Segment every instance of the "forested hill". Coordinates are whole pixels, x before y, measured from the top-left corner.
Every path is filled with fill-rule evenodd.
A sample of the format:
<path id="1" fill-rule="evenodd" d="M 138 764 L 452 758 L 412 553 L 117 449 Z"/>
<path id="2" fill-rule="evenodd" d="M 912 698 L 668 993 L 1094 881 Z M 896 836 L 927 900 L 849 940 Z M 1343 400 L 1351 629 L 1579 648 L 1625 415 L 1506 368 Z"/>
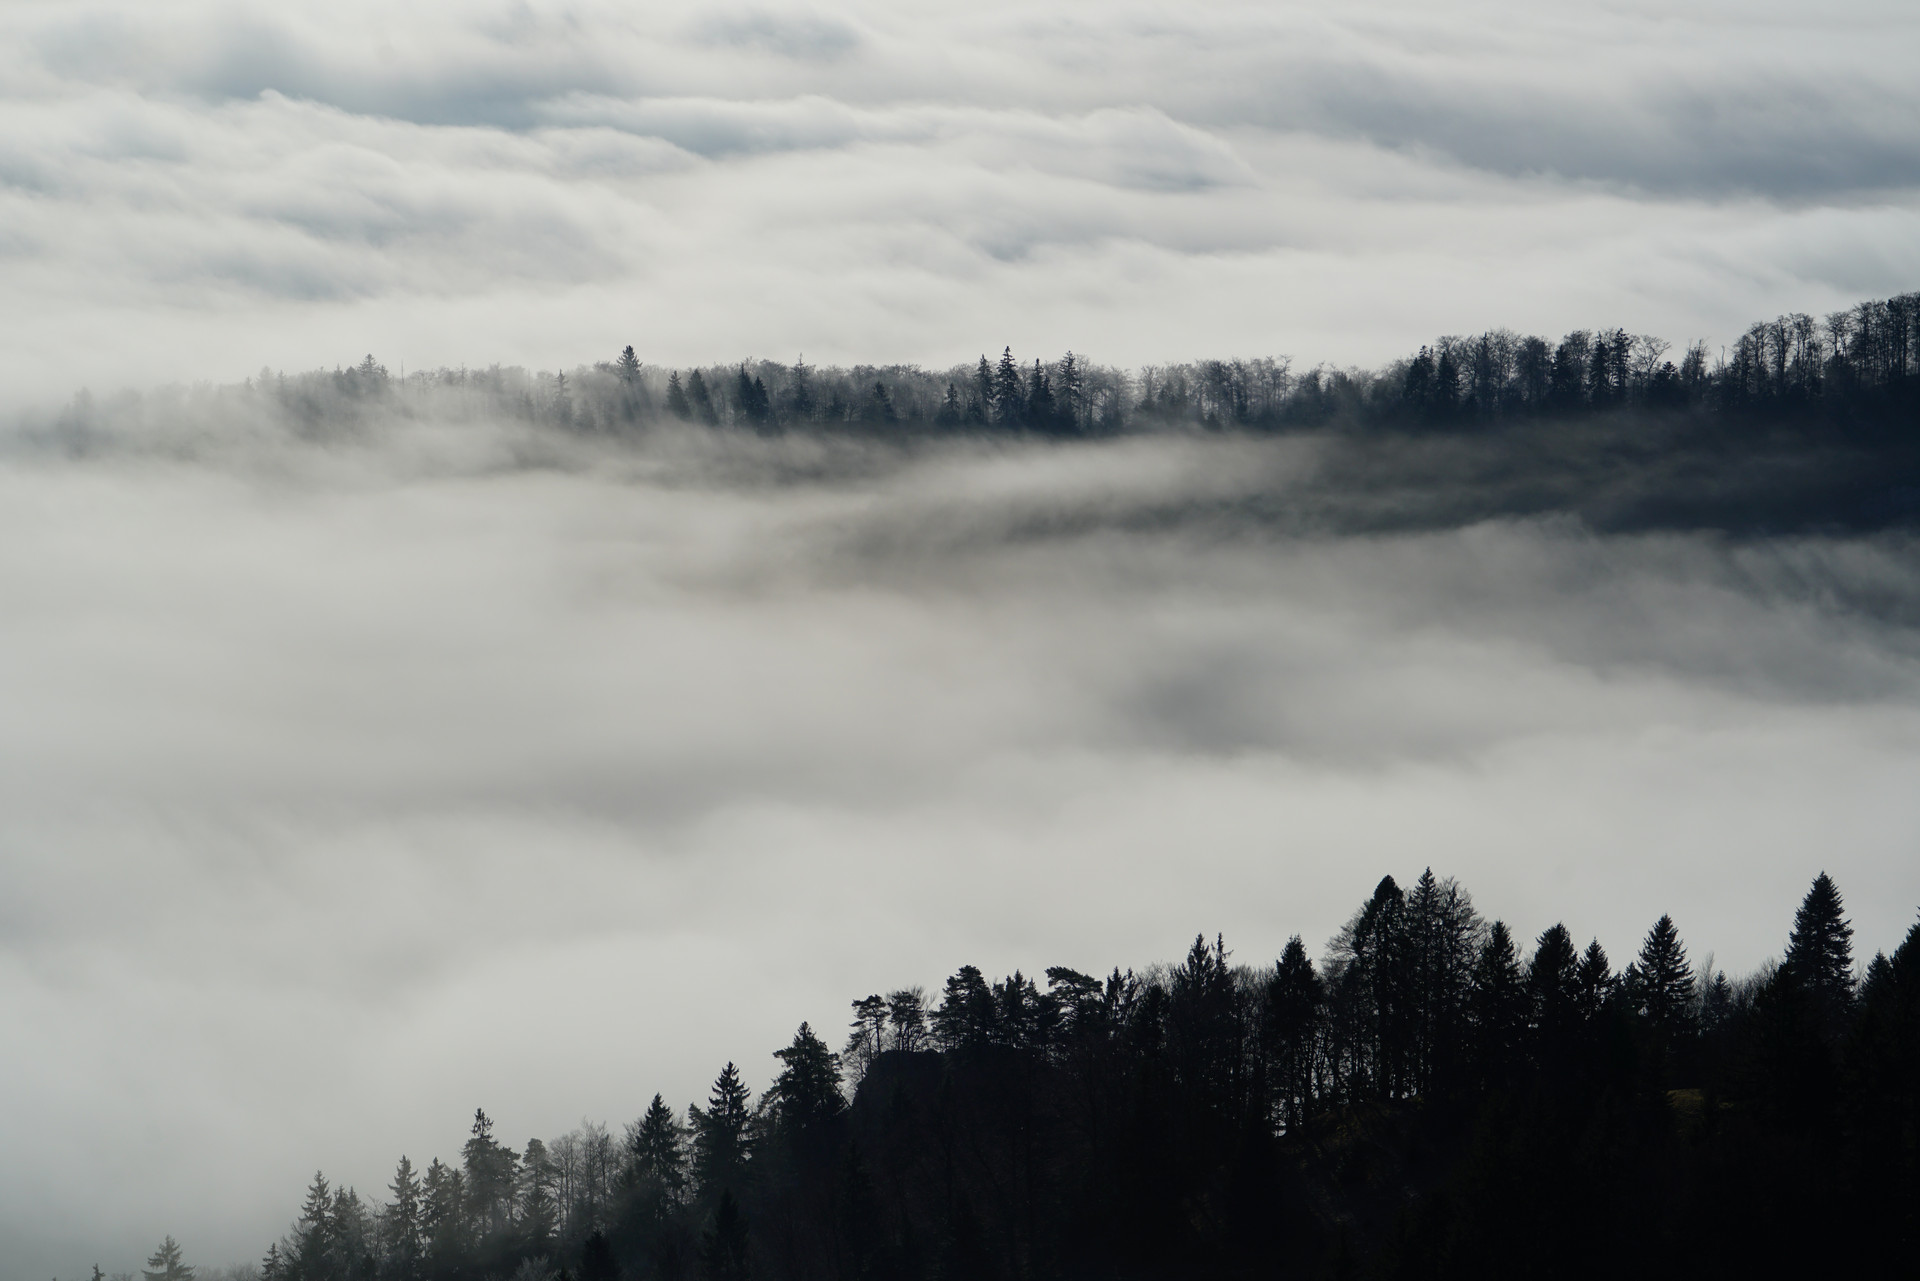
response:
<path id="1" fill-rule="evenodd" d="M 760 436 L 806 435 L 914 445 L 973 437 L 1075 442 L 1152 432 L 1286 434 L 1315 440 L 1319 471 L 1307 500 L 1245 515 L 1353 529 L 1440 526 L 1506 516 L 1569 513 L 1598 529 L 1709 528 L 1754 532 L 1910 526 L 1920 515 L 1920 294 L 1908 294 L 1815 319 L 1797 314 L 1758 324 L 1719 354 L 1615 329 L 1574 332 L 1557 341 L 1500 331 L 1442 339 L 1380 370 L 1296 369 L 1285 359 L 1216 360 L 1127 371 L 1091 364 L 1071 353 L 1049 363 L 1002 354 L 941 372 L 903 366 L 830 368 L 762 361 L 689 369 L 654 368 L 628 347 L 613 360 L 554 374 L 496 368 L 394 373 L 370 356 L 353 368 L 285 376 L 268 370 L 241 386 L 77 402 L 28 432 L 74 452 L 200 437 L 210 421 L 265 419 L 299 440 L 365 438 L 406 420 L 502 422 L 605 442 L 641 441 L 675 425 Z"/>
<path id="2" fill-rule="evenodd" d="M 1885 1275 L 1920 1244 L 1920 929 L 1858 968 L 1839 889 L 1822 873 L 1792 918 L 1785 956 L 1742 979 L 1692 964 L 1676 923 L 1662 915 L 1625 969 L 1557 924 L 1524 945 L 1500 921 L 1484 922 L 1463 887 L 1425 872 L 1407 889 L 1385 878 L 1315 963 L 1296 936 L 1278 958 L 1241 965 L 1221 940 L 1198 939 L 1179 964 L 1098 976 L 1063 967 L 995 980 L 963 965 L 933 997 L 911 988 L 854 999 L 842 1050 L 805 1024 L 771 1057 L 722 1068 L 706 1101 L 679 1111 L 656 1094 L 619 1137 L 599 1128 L 508 1145 L 482 1111 L 452 1161 L 400 1162 L 382 1201 L 315 1179 L 289 1233 L 265 1252 L 266 1281 L 478 1281 L 482 1278 L 966 1279 Z M 773 1075 L 757 1099 L 748 1081 Z"/>

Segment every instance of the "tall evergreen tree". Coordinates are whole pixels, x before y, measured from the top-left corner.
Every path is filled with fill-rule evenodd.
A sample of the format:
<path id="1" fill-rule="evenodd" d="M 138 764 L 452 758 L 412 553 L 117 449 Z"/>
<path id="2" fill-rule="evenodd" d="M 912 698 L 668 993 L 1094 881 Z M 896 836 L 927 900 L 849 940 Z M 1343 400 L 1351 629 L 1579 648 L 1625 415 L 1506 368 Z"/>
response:
<path id="1" fill-rule="evenodd" d="M 1262 1022 L 1262 1048 L 1269 1064 L 1269 1083 L 1275 1098 L 1276 1119 L 1283 1128 L 1292 1129 L 1304 1121 L 1312 1100 L 1317 1027 L 1324 998 L 1320 982 L 1299 935 L 1291 937 L 1266 985 Z"/>
<path id="2" fill-rule="evenodd" d="M 1517 1066 L 1527 1017 L 1527 993 L 1512 935 L 1502 921 L 1494 921 L 1477 957 L 1473 978 L 1472 1003 L 1476 1051 L 1484 1082 L 1497 1085 L 1510 1080 Z"/>
<path id="3" fill-rule="evenodd" d="M 779 1124 L 788 1131 L 797 1131 L 839 1115 L 845 1105 L 840 1091 L 841 1075 L 838 1059 L 811 1029 L 808 1023 L 802 1022 L 788 1047 L 774 1053 L 783 1066 L 770 1091 Z"/>
<path id="4" fill-rule="evenodd" d="M 751 1115 L 748 1104 L 749 1094 L 734 1064 L 728 1062 L 715 1081 L 705 1110 L 696 1106 L 690 1109 L 693 1133 L 693 1167 L 700 1197 L 711 1200 L 743 1179 L 749 1157 L 748 1128 Z"/>
<path id="5" fill-rule="evenodd" d="M 424 1228 L 421 1184 L 409 1159 L 403 1155 L 399 1160 L 389 1190 L 390 1199 L 379 1215 L 383 1251 L 389 1263 L 389 1274 L 397 1281 L 418 1281 L 424 1244 Z"/>
<path id="6" fill-rule="evenodd" d="M 677 1202 L 684 1193 L 687 1181 L 686 1160 L 686 1132 L 660 1094 L 656 1093 L 643 1116 L 629 1131 L 627 1141 L 627 1169 L 630 1182 L 669 1203 Z"/>
<path id="7" fill-rule="evenodd" d="M 1845 917 L 1841 895 L 1825 871 L 1817 876 L 1796 914 L 1782 970 L 1810 1002 L 1821 1033 L 1830 1043 L 1843 1035 L 1853 1000 L 1852 927 Z"/>
<path id="8" fill-rule="evenodd" d="M 693 416 L 693 409 L 677 370 L 670 373 L 668 387 L 668 396 L 667 403 L 669 411 L 678 418 L 689 421 Z"/>
<path id="9" fill-rule="evenodd" d="M 685 387 L 685 392 L 692 416 L 707 426 L 718 426 L 719 416 L 707 383 L 701 370 L 695 369 L 690 372 Z"/>
<path id="10" fill-rule="evenodd" d="M 1582 955 L 1576 974 L 1579 1013 L 1583 1021 L 1590 1024 L 1599 1018 L 1613 998 L 1618 981 L 1606 952 L 1596 939 L 1592 939 Z"/>
<path id="11" fill-rule="evenodd" d="M 996 426 L 1010 430 L 1026 425 L 1026 407 L 1020 371 L 1008 347 L 1004 350 L 992 377 L 992 403 Z"/>
<path id="12" fill-rule="evenodd" d="M 169 1234 L 147 1261 L 147 1267 L 142 1274 L 145 1281 L 194 1281 L 195 1269 L 183 1263 L 180 1245 Z"/>
<path id="13" fill-rule="evenodd" d="M 1559 1071 L 1573 1052 L 1582 1019 L 1580 960 L 1565 924 L 1554 924 L 1539 936 L 1527 976 L 1530 1016 L 1544 1065 Z"/>

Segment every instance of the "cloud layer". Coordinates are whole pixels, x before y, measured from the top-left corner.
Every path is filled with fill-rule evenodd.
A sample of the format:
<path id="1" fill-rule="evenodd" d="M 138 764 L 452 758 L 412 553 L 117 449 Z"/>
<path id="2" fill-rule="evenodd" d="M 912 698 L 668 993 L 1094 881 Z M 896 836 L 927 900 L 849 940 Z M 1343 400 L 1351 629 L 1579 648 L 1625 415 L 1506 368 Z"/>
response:
<path id="1" fill-rule="evenodd" d="M 1819 310 L 1911 287 L 1919 276 L 1920 98 L 1910 83 L 1920 25 L 1905 4 L 1783 5 L 1419 5 L 1377 1 L 1339 6 L 1101 4 L 741 6 L 488 3 L 409 6 L 15 4 L 0 16 L 0 272 L 10 296 L 0 380 L 13 400 L 335 361 L 376 349 L 390 362 L 574 364 L 632 341 L 657 362 L 759 354 L 946 364 L 1003 341 L 1037 353 L 1072 347 L 1120 364 L 1221 353 L 1375 362 L 1438 334 L 1506 324 L 1554 333 L 1596 323 L 1716 340 L 1781 309 Z"/>
<path id="2" fill-rule="evenodd" d="M 1068 449 L 971 445 L 896 455 L 813 441 L 663 436 L 636 453 L 524 438 L 522 429 L 425 421 L 329 446 L 292 444 L 269 427 L 201 437 L 192 458 L 108 450 L 74 462 L 15 447 L 0 466 L 0 701 L 0 1011 L 14 1032 L 0 1049 L 4 1277 L 56 1275 L 132 1257 L 170 1230 L 205 1261 L 252 1256 L 282 1224 L 314 1165 L 371 1191 L 397 1155 L 452 1154 L 472 1106 L 485 1105 L 514 1140 L 633 1116 L 656 1088 L 684 1104 L 731 1058 L 760 1086 L 797 1020 L 835 1028 L 853 996 L 980 966 L 1146 964 L 1220 929 L 1243 962 L 1271 959 L 1296 930 L 1316 949 L 1383 873 L 1453 872 L 1526 938 L 1558 918 L 1625 958 L 1660 911 L 1736 973 L 1778 950 L 1804 884 L 1823 866 L 1841 881 L 1865 947 L 1896 939 L 1920 901 L 1916 862 L 1920 589 L 1910 537 L 1749 541 L 1670 535 L 1600 538 L 1557 519 L 1350 538 L 1245 521 L 1245 498 L 1306 504 L 1326 482 L 1315 441 L 1146 438 Z"/>

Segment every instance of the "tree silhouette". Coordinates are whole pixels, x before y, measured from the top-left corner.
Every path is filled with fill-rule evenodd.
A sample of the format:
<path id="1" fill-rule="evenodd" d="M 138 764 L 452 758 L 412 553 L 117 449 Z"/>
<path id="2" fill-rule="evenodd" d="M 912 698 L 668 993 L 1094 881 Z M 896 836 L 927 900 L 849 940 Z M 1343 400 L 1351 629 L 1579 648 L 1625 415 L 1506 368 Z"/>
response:
<path id="1" fill-rule="evenodd" d="M 195 1269 L 183 1263 L 180 1246 L 169 1234 L 147 1261 L 147 1267 L 142 1274 L 145 1281 L 194 1281 Z"/>
<path id="2" fill-rule="evenodd" d="M 1852 925 L 1844 918 L 1842 899 L 1831 878 L 1823 871 L 1816 877 L 1796 914 L 1781 971 L 1809 998 L 1820 1033 L 1830 1041 L 1838 1038 L 1844 1030 L 1853 998 Z"/>

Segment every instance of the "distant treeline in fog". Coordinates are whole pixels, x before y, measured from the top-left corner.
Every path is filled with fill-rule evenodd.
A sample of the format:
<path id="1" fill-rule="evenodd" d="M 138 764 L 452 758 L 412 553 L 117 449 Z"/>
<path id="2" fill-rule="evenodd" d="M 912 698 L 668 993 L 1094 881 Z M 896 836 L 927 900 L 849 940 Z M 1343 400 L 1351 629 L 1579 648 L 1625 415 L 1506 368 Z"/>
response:
<path id="1" fill-rule="evenodd" d="M 1859 968 L 1839 888 L 1822 873 L 1795 913 L 1782 912 L 1785 954 L 1743 979 L 1691 959 L 1675 921 L 1660 916 L 1625 967 L 1555 924 L 1524 944 L 1501 921 L 1484 921 L 1464 887 L 1426 871 L 1407 888 L 1386 877 L 1315 962 L 1296 935 L 1278 958 L 1245 965 L 1220 939 L 1197 938 L 1179 963 L 1098 975 L 1060 966 L 996 979 L 962 965 L 935 995 L 913 987 L 854 999 L 846 1033 L 804 1025 L 764 1063 L 778 1074 L 757 1098 L 747 1083 L 760 1069 L 724 1065 L 704 1102 L 679 1110 L 655 1093 L 619 1135 L 595 1124 L 546 1142 L 504 1143 L 483 1111 L 454 1160 L 401 1161 L 380 1200 L 315 1177 L 290 1231 L 265 1251 L 263 1281 L 358 1281 L 850 1279 L 1508 1277 L 1871 1275 L 1912 1254 L 1920 1227 L 1920 925 Z"/>
<path id="2" fill-rule="evenodd" d="M 399 421 L 501 423 L 576 441 L 643 442 L 663 429 L 914 445 L 945 440 L 1089 441 L 1152 432 L 1286 436 L 1314 440 L 1321 451 L 1312 502 L 1291 508 L 1287 518 L 1353 528 L 1441 526 L 1505 516 L 1570 513 L 1599 529 L 1694 527 L 1749 531 L 1883 528 L 1920 517 L 1920 294 L 1906 294 L 1816 319 L 1797 314 L 1758 324 L 1719 354 L 1617 329 L 1573 332 L 1556 342 L 1502 331 L 1443 339 L 1379 370 L 1295 368 L 1285 359 L 1219 360 L 1121 371 L 1069 353 L 1051 362 L 1002 354 L 941 372 L 906 365 L 827 368 L 762 360 L 679 370 L 651 366 L 629 346 L 612 360 L 553 374 L 502 367 L 396 373 L 370 355 L 351 368 L 286 375 L 267 370 L 243 384 L 94 399 L 85 395 L 27 433 L 66 451 L 179 445 L 235 422 L 318 442 L 374 438 Z"/>

